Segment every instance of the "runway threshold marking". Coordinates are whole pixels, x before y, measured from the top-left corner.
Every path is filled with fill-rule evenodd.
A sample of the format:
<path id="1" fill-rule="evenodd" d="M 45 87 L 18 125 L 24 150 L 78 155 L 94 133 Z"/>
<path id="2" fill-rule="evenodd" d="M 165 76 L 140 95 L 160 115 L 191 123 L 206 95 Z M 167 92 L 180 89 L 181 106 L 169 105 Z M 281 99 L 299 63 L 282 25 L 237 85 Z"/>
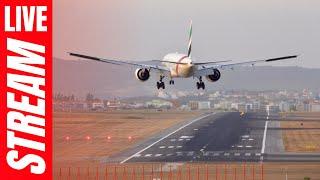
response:
<path id="1" fill-rule="evenodd" d="M 212 113 L 205 115 L 193 120 L 190 122 L 184 125 L 172 132 L 163 137 L 156 141 L 151 144 L 143 149 L 134 154 L 130 156 L 124 160 L 119 163 L 122 164 L 135 157 L 136 154 L 140 154 L 144 151 L 148 149 L 164 139 L 179 131 L 184 128 L 202 119 L 210 116 L 215 114 L 216 113 Z"/>

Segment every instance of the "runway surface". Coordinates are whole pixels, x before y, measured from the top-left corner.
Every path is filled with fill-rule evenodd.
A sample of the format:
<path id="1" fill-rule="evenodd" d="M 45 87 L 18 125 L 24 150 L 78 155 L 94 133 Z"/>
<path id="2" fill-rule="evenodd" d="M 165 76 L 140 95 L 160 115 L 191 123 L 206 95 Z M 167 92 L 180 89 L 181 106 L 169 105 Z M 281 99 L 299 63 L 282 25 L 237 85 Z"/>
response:
<path id="1" fill-rule="evenodd" d="M 261 153 L 265 123 L 262 121 L 248 121 L 237 112 L 230 112 L 226 113 L 217 113 L 211 114 L 176 131 L 157 142 L 126 159 L 122 162 L 176 162 L 209 161 L 259 161 L 261 157 Z"/>
<path id="2" fill-rule="evenodd" d="M 142 162 L 199 162 L 204 161 L 209 162 L 240 161 L 238 162 L 277 161 L 320 161 L 320 154 L 285 153 L 282 138 L 280 125 L 281 117 L 274 115 L 251 113 L 241 116 L 239 112 L 218 112 L 204 115 L 202 117 L 179 124 L 166 130 L 155 136 L 151 137 L 144 142 L 139 144 L 135 147 L 115 157 L 103 159 L 103 162 L 119 162 L 123 163 Z"/>

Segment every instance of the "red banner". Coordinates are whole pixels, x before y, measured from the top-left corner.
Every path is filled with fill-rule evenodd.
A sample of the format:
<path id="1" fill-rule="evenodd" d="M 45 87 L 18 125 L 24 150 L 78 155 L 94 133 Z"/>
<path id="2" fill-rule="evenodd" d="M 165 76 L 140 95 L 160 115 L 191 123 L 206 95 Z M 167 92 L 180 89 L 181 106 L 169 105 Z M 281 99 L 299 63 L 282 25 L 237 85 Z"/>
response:
<path id="1" fill-rule="evenodd" d="M 0 115 L 1 119 L 0 126 L 0 180 L 19 179 L 52 179 L 52 72 L 52 4 L 51 0 L 32 0 L 34 1 L 22 0 L 18 1 L 2 0 L 0 10 L 1 16 L 0 25 L 1 29 L 0 42 Z"/>

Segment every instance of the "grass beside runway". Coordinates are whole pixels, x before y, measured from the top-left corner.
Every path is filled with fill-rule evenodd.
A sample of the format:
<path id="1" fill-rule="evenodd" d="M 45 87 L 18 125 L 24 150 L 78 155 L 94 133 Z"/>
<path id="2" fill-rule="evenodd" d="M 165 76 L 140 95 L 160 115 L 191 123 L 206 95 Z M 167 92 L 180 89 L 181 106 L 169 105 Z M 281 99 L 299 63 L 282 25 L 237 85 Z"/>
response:
<path id="1" fill-rule="evenodd" d="M 299 121 L 289 121 L 291 120 L 281 122 L 282 134 L 284 144 L 286 152 L 319 152 L 320 154 L 320 113 L 292 113 L 289 115 L 295 115 L 302 119 Z M 318 119 L 318 121 L 311 121 L 313 122 L 303 120 L 303 117 Z M 286 119 L 285 117 L 284 120 Z"/>
<path id="2" fill-rule="evenodd" d="M 135 111 L 121 111 L 99 112 L 75 113 L 68 113 L 64 112 L 60 113 L 54 113 L 53 120 L 54 118 L 54 166 L 58 167 L 64 165 L 84 166 L 90 164 L 99 164 L 102 157 L 107 157 L 127 149 L 155 134 L 180 122 L 199 116 L 202 112 L 172 111 L 163 111 L 161 112 L 153 110 L 137 110 Z"/>

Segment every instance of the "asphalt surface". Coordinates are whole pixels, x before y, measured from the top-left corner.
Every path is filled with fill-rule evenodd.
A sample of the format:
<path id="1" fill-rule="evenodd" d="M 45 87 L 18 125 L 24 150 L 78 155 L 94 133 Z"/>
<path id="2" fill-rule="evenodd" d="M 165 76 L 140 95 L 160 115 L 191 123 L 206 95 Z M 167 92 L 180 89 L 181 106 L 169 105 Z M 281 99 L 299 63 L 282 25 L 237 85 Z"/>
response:
<path id="1" fill-rule="evenodd" d="M 138 144 L 134 147 L 113 157 L 108 157 L 102 160 L 102 162 L 118 162 L 122 163 L 143 162 L 216 162 L 234 161 L 241 162 L 276 161 L 311 161 L 320 162 L 320 153 L 285 153 L 281 133 L 280 121 L 284 119 L 276 114 L 269 114 L 249 113 L 241 116 L 239 112 L 218 112 L 204 115 L 196 119 L 189 120 L 167 129 L 156 135 Z M 285 117 L 294 121 L 298 117 Z M 313 120 L 306 118 L 308 120 Z"/>
<path id="2" fill-rule="evenodd" d="M 265 122 L 263 121 L 248 121 L 245 117 L 241 117 L 238 112 L 230 112 L 226 113 L 218 113 L 212 114 L 188 125 L 167 136 L 151 146 L 146 148 L 130 157 L 123 162 L 182 162 L 205 161 L 259 161 L 261 158 L 261 152 Z"/>

